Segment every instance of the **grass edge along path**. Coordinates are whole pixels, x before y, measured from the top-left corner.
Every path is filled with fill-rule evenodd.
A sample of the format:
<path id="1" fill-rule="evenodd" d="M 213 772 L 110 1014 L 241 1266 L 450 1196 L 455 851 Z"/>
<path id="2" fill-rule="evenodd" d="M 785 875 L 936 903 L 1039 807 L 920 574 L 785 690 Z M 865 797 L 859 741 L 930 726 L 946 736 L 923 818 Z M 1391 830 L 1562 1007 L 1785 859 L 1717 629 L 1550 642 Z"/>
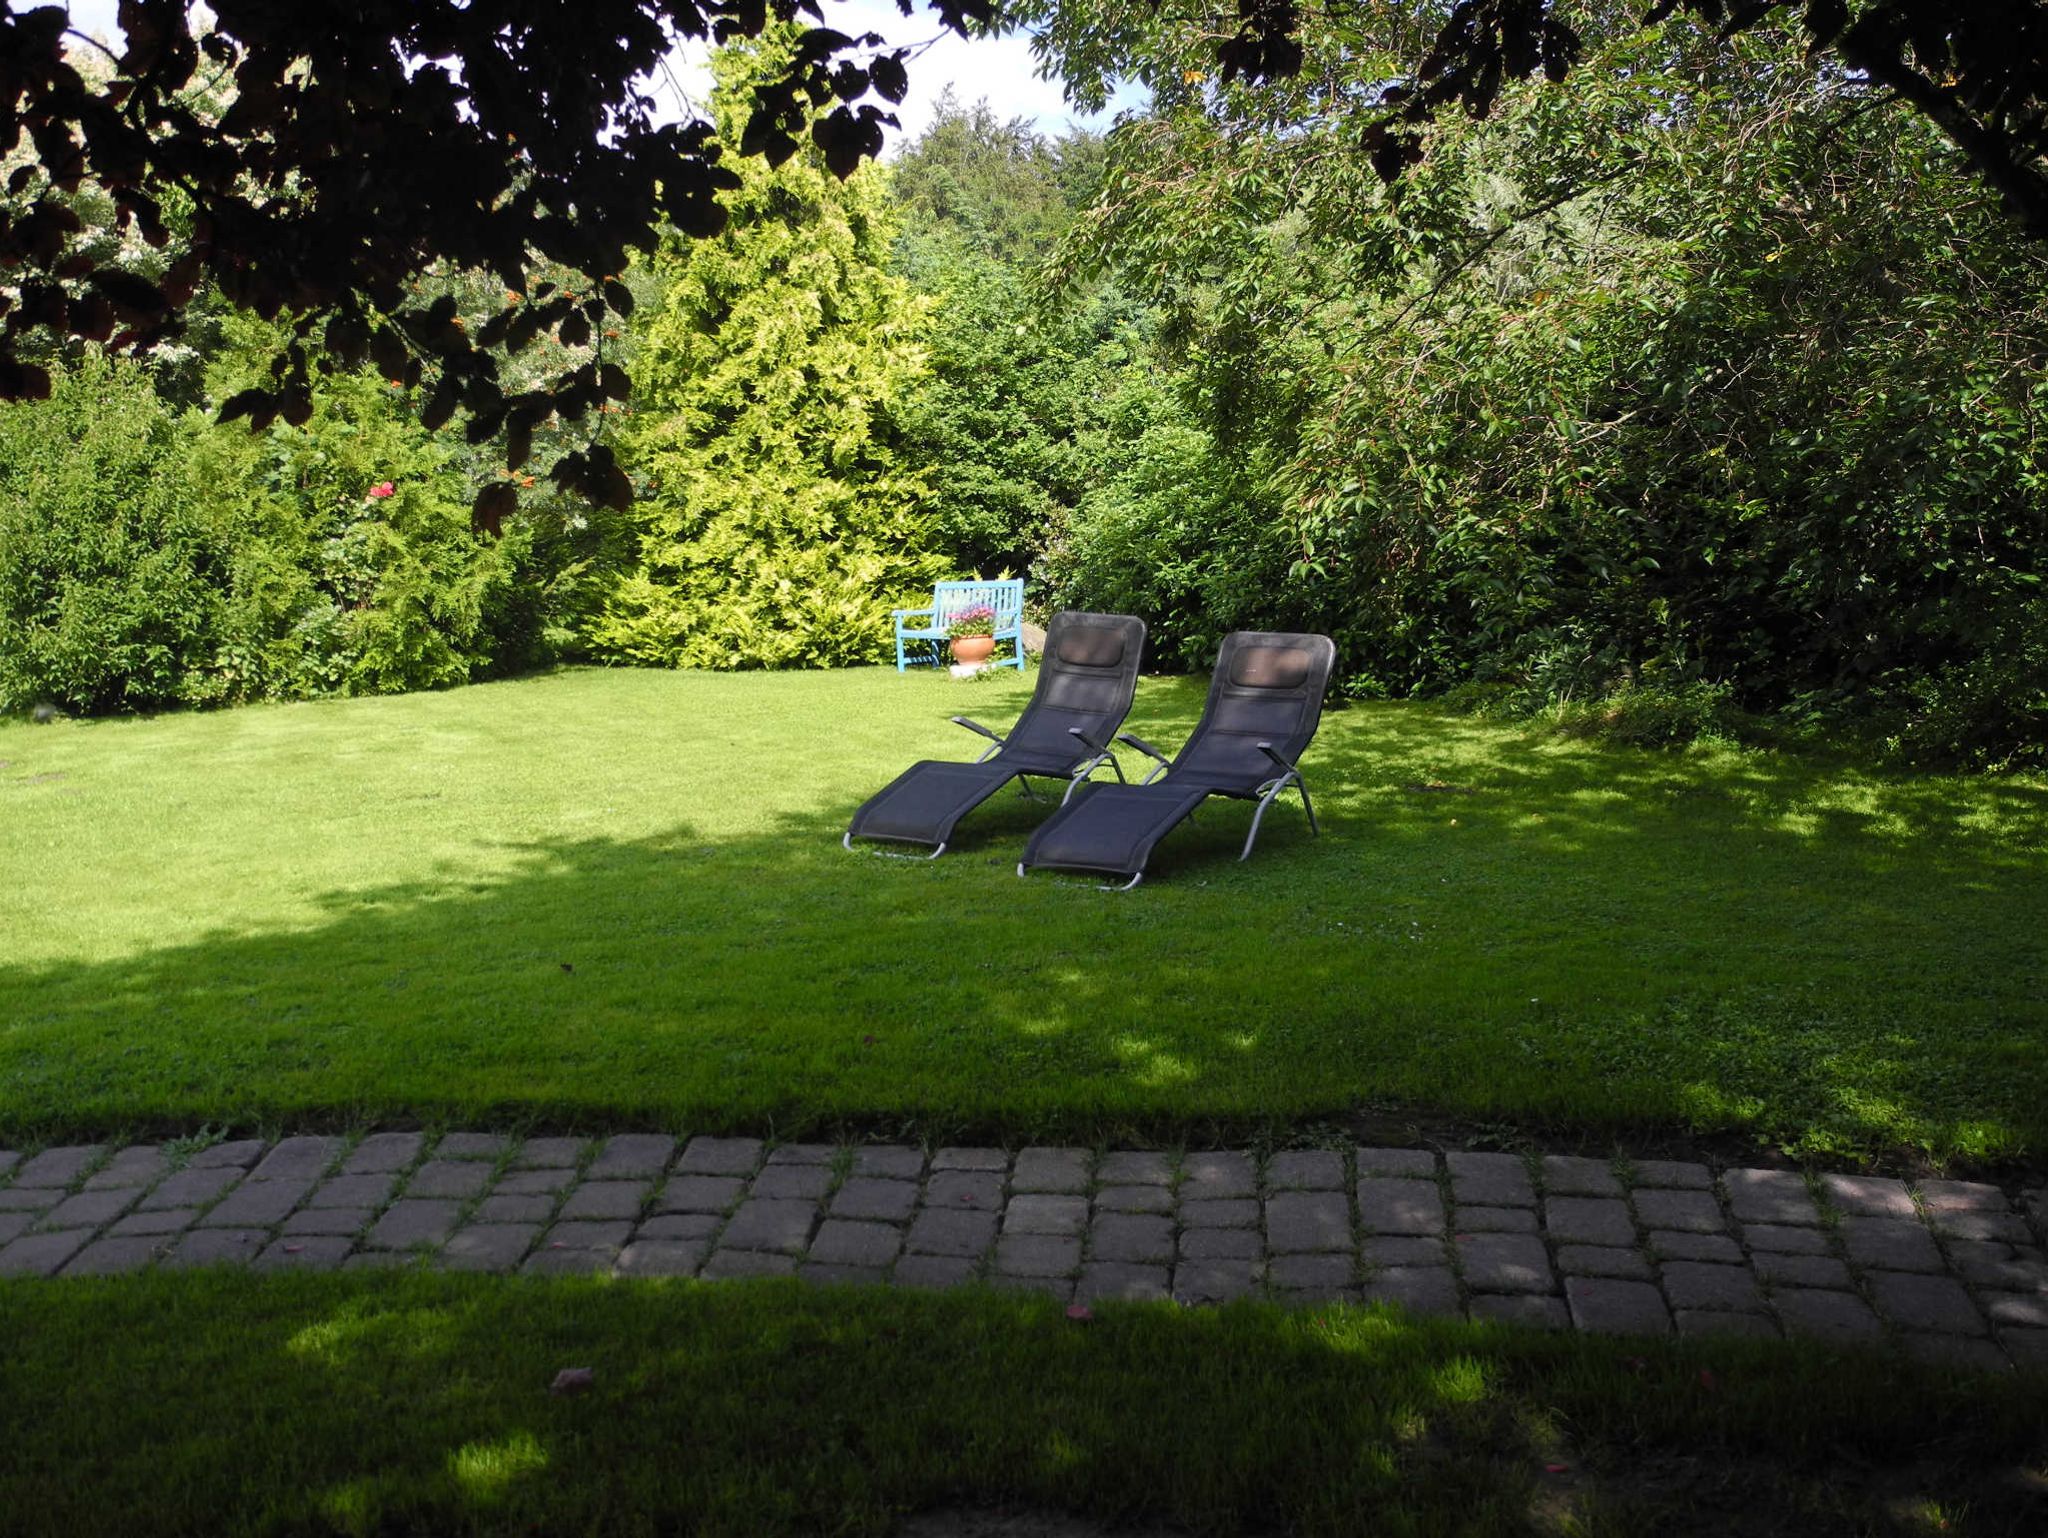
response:
<path id="1" fill-rule="evenodd" d="M 1772 1532 L 2010 1534 L 2038 1531 L 2048 1467 L 2048 1377 L 1980 1378 L 1802 1344 L 1583 1340 L 1342 1307 L 1291 1311 L 1249 1302 L 1211 1311 L 1108 1304 L 1079 1320 L 1050 1300 L 976 1290 L 940 1296 L 762 1282 L 716 1285 L 390 1274 L 252 1277 L 218 1270 L 0 1288 L 0 1533 L 25 1537 L 85 1531 L 420 1533 L 566 1531 L 886 1535 L 920 1508 L 1007 1501 L 1119 1521 L 1165 1521 L 1195 1533 L 1436 1534 Z M 552 1397 L 550 1382 L 563 1367 L 593 1369 L 588 1393 Z"/>

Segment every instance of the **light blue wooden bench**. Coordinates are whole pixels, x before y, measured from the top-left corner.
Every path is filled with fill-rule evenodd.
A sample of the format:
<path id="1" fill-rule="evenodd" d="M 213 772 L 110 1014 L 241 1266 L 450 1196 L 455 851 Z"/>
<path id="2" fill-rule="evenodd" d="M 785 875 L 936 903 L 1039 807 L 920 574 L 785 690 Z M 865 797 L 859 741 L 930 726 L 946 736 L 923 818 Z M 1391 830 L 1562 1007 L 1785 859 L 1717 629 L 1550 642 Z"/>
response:
<path id="1" fill-rule="evenodd" d="M 1009 643 L 1009 654 L 995 665 L 1025 669 L 1022 630 L 1024 579 L 969 580 L 936 583 L 930 607 L 893 610 L 898 671 L 903 671 L 910 665 L 946 665 L 948 631 L 958 613 L 974 607 L 987 607 L 994 612 L 993 635 L 998 644 Z"/>

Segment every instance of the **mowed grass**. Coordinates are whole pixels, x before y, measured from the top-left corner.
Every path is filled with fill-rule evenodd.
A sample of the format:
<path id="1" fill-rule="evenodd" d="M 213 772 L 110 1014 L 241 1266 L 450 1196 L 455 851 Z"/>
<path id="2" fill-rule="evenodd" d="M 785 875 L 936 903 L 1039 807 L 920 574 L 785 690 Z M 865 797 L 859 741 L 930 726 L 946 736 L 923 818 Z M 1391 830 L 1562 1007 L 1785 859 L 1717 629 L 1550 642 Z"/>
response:
<path id="1" fill-rule="evenodd" d="M 1045 1298 L 975 1291 L 939 1296 L 770 1284 L 608 1283 L 387 1273 L 257 1278 L 216 1271 L 0 1288 L 0 1534 L 561 1532 L 894 1535 L 908 1512 L 1002 1504 L 1204 1534 L 1384 1535 L 2037 1534 L 2048 1502 L 2048 1377 L 1959 1377 L 1899 1360 L 1776 1342 L 1607 1340 L 1395 1317 L 1356 1308 L 1105 1306 L 1081 1322 Z M 588 1393 L 555 1398 L 548 1385 L 563 1367 L 593 1371 Z M 950 1522 L 900 1530 L 934 1537 L 984 1529 Z"/>
<path id="2" fill-rule="evenodd" d="M 0 726 L 0 1137 L 402 1120 L 793 1132 L 838 1126 L 931 1137 L 1186 1138 L 1301 1133 L 1366 1103 L 1606 1136 L 1634 1129 L 1745 1129 L 1801 1151 L 1994 1159 L 2039 1154 L 2048 1122 L 2048 784 L 1913 776 L 1757 752 L 1614 750 L 1402 703 L 1332 710 L 1304 762 L 1325 826 L 1313 841 L 1293 801 L 1274 808 L 1252 861 L 1236 862 L 1251 808 L 1217 801 L 1163 845 L 1147 883 L 1126 895 L 1013 865 L 1044 809 L 1007 792 L 964 824 L 955 851 L 928 865 L 840 849 L 851 809 L 914 758 L 974 756 L 950 712 L 1007 725 L 1028 695 L 1029 678 L 970 684 L 879 669 L 780 676 L 578 671 L 445 693 L 132 721 Z M 1199 714 L 1202 680 L 1146 680 L 1129 725 L 1171 748 Z"/>

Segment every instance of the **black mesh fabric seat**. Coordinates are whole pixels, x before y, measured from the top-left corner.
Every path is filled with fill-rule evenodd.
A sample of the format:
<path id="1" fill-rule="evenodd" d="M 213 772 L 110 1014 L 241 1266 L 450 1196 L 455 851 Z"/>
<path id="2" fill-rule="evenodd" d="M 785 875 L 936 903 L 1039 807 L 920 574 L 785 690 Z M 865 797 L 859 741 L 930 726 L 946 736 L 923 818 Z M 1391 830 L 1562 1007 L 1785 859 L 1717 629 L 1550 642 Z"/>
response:
<path id="1" fill-rule="evenodd" d="M 993 745 L 975 762 L 922 761 L 913 765 L 856 811 L 842 842 L 860 838 L 930 845 L 933 859 L 943 852 L 958 820 L 1014 778 L 1069 779 L 1069 790 L 1107 762 L 1121 779 L 1123 773 L 1110 745 L 1133 701 L 1146 631 L 1143 620 L 1128 616 L 1063 611 L 1051 620 L 1032 698 L 1006 737 L 959 715 L 951 720 L 990 739 Z"/>
<path id="2" fill-rule="evenodd" d="M 1259 801 L 1241 858 L 1249 857 L 1267 806 L 1290 785 L 1300 792 L 1312 832 L 1318 831 L 1314 811 L 1297 762 L 1315 735 L 1334 657 L 1333 641 L 1322 635 L 1239 632 L 1224 639 L 1200 723 L 1172 761 L 1129 732 L 1118 738 L 1159 762 L 1143 784 L 1098 785 L 1083 789 L 1032 834 L 1018 868 L 1020 876 L 1034 866 L 1092 871 L 1129 878 L 1125 885 L 1136 886 L 1158 841 L 1212 794 Z"/>

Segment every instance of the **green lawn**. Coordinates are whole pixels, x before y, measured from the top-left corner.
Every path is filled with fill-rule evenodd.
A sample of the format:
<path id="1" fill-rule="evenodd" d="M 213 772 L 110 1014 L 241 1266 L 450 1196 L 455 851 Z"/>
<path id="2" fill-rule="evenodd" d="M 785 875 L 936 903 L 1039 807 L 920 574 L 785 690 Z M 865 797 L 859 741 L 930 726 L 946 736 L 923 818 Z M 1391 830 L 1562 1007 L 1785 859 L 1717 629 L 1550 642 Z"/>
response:
<path id="1" fill-rule="evenodd" d="M 1222 1535 L 1595 1534 L 2036 1534 L 2048 1496 L 2048 1378 L 1957 1378 L 1901 1361 L 1782 1343 L 1607 1341 L 1387 1317 L 1361 1308 L 1288 1313 L 1263 1304 L 1184 1312 L 1165 1305 L 1106 1306 L 1082 1323 L 1041 1297 L 820 1290 L 795 1284 L 592 1283 L 400 1274 L 269 1277 L 156 1273 L 107 1282 L 0 1284 L 0 1534 L 548 1533 L 891 1534 L 906 1511 L 999 1500 Z M 551 1398 L 548 1383 L 568 1366 L 593 1368 L 596 1387 L 581 1398 Z"/>
<path id="2" fill-rule="evenodd" d="M 1294 806 L 1276 809 L 1251 863 L 1234 861 L 1250 808 L 1221 802 L 1167 842 L 1146 884 L 1128 895 L 1012 866 L 1041 809 L 1008 795 L 968 821 L 956 851 L 929 865 L 843 852 L 837 838 L 852 807 L 915 756 L 972 757 L 951 711 L 1006 724 L 1030 685 L 861 671 L 780 676 L 579 671 L 446 693 L 119 722 L 0 727 L 0 1140 L 215 1125 L 419 1120 L 793 1131 L 833 1126 L 923 1135 L 1187 1138 L 1302 1133 L 1361 1103 L 1418 1105 L 1482 1120 L 1583 1129 L 1747 1128 L 1808 1152 L 2038 1155 L 2048 1126 L 2048 788 L 2039 781 L 1907 777 L 1777 754 L 1613 750 L 1401 703 L 1332 711 L 1305 762 L 1326 826 L 1312 842 Z M 1147 680 L 1130 725 L 1176 744 L 1200 709 L 1200 680 Z"/>

